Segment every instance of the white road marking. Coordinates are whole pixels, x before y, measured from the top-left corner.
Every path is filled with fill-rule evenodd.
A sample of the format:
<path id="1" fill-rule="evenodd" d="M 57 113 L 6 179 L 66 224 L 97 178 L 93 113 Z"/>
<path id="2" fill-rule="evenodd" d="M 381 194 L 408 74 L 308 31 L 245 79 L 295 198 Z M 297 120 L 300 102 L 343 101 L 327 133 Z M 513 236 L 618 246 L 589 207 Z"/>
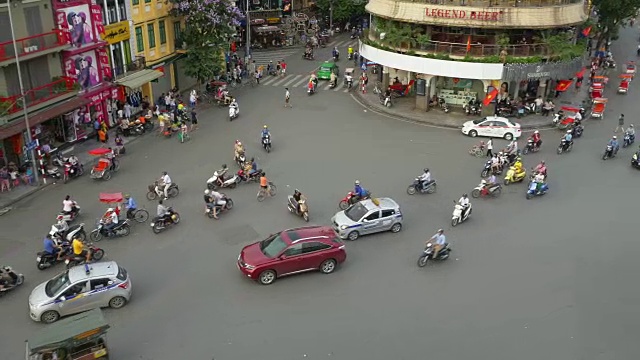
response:
<path id="1" fill-rule="evenodd" d="M 264 78 L 261 82 L 262 85 L 267 85 L 279 79 L 279 78 L 271 76 L 269 78 L 265 79 Z"/>
<path id="2" fill-rule="evenodd" d="M 285 81 L 289 79 L 286 78 L 282 78 L 281 80 L 276 82 L 271 85 L 273 86 L 278 86 Z"/>
<path id="3" fill-rule="evenodd" d="M 298 87 L 304 83 L 306 83 L 308 80 L 304 75 L 303 76 L 302 80 L 301 80 L 291 87 Z"/>
<path id="4" fill-rule="evenodd" d="M 306 76 L 304 75 L 297 75 L 294 77 L 289 79 L 291 80 L 283 84 L 283 86 L 288 86 L 299 79 L 301 76 L 304 77 Z"/>

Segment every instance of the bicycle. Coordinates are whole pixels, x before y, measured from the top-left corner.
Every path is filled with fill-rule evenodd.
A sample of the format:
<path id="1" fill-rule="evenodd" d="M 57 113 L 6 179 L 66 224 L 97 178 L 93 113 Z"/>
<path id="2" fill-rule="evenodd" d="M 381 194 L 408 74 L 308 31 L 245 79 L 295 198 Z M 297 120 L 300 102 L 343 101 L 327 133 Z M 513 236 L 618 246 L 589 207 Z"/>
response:
<path id="1" fill-rule="evenodd" d="M 264 200 L 267 196 L 274 197 L 276 194 L 277 189 L 273 182 L 269 182 L 268 189 L 266 190 L 262 188 L 260 190 L 257 195 L 257 200 L 260 202 L 264 201 Z"/>
<path id="2" fill-rule="evenodd" d="M 381 94 L 382 92 L 382 83 L 380 82 L 376 82 L 376 83 L 373 90 L 374 94 Z"/>
<path id="3" fill-rule="evenodd" d="M 127 218 L 133 219 L 138 223 L 142 223 L 146 222 L 149 217 L 149 213 L 146 209 L 142 208 L 143 209 L 137 209 L 132 212 L 131 217 Z"/>

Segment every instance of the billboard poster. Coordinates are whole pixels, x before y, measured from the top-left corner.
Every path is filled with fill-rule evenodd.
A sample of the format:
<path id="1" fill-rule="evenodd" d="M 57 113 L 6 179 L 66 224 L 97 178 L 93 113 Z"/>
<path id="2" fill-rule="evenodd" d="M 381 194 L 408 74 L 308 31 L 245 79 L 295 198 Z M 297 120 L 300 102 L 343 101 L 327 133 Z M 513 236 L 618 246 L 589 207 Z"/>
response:
<path id="1" fill-rule="evenodd" d="M 57 21 L 60 28 L 68 32 L 71 44 L 75 47 L 81 47 L 86 44 L 90 44 L 94 42 L 94 37 L 92 15 L 88 4 L 84 4 L 57 10 Z"/>
<path id="2" fill-rule="evenodd" d="M 95 51 L 90 51 L 78 55 L 69 57 L 65 61 L 65 71 L 67 76 L 75 79 L 82 89 L 84 91 L 101 83 L 101 79 L 98 68 L 98 64 Z"/>

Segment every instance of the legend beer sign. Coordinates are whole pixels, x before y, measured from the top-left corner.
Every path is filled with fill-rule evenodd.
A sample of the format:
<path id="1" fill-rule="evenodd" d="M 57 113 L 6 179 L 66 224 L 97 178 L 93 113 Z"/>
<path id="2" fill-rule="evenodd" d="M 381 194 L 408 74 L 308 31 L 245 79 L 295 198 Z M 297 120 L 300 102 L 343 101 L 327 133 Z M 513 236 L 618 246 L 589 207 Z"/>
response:
<path id="1" fill-rule="evenodd" d="M 473 10 L 459 10 L 436 8 L 426 8 L 426 16 L 431 18 L 454 19 L 470 20 L 494 22 L 500 21 L 504 11 L 491 9 L 493 11 Z"/>

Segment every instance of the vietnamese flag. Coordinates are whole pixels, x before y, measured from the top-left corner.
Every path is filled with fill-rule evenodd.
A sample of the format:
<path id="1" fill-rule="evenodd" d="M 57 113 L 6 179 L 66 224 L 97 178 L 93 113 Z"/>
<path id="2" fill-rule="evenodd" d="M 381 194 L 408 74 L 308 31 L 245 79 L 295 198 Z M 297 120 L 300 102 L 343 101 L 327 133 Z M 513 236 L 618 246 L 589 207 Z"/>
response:
<path id="1" fill-rule="evenodd" d="M 469 52 L 470 52 L 471 48 L 471 38 L 469 34 L 466 47 L 466 51 Z"/>
<path id="2" fill-rule="evenodd" d="M 592 26 L 590 26 L 582 30 L 582 35 L 586 37 L 589 36 L 590 33 L 592 29 Z"/>
<path id="3" fill-rule="evenodd" d="M 556 91 L 563 92 L 567 90 L 570 86 L 572 84 L 573 80 L 560 80 L 557 85 L 556 87 Z"/>
<path id="4" fill-rule="evenodd" d="M 495 99 L 499 92 L 498 89 L 494 88 L 491 92 L 487 94 L 483 101 L 483 105 L 486 107 L 487 106 Z"/>

